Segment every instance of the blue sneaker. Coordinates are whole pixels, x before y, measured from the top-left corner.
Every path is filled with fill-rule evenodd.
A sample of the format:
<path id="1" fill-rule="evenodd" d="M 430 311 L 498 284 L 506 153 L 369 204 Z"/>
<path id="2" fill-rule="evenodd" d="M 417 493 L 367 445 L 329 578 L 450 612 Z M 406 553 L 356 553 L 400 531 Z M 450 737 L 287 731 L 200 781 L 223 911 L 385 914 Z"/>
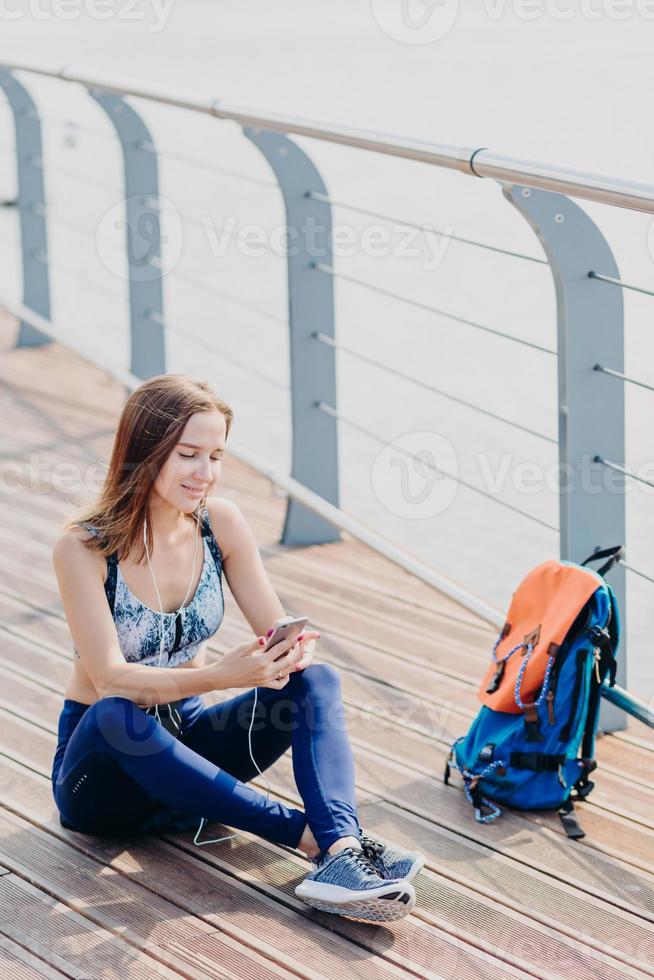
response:
<path id="1" fill-rule="evenodd" d="M 408 881 L 414 878 L 425 864 L 425 857 L 419 852 L 405 850 L 395 845 L 387 844 L 367 835 L 362 832 L 360 840 L 363 852 L 370 860 L 380 875 L 385 879 L 401 880 Z"/>
<path id="2" fill-rule="evenodd" d="M 367 920 L 392 921 L 406 916 L 415 905 L 416 898 L 414 889 L 408 882 L 388 880 L 381 877 L 373 864 L 361 848 L 348 847 L 334 855 L 327 854 L 316 863 L 316 867 L 295 889 L 295 894 L 307 904 L 322 911 L 345 915 Z"/>

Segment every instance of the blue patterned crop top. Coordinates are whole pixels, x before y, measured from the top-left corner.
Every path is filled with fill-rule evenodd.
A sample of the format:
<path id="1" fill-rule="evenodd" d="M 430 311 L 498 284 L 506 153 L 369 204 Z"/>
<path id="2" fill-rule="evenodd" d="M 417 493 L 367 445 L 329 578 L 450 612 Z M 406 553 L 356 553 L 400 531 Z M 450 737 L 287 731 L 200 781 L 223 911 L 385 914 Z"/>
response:
<path id="1" fill-rule="evenodd" d="M 202 644 L 218 630 L 224 615 L 224 599 L 222 587 L 222 554 L 212 531 L 206 506 L 202 515 L 201 526 L 204 560 L 201 576 L 193 598 L 181 611 L 163 614 L 164 639 L 161 666 L 177 666 L 193 659 L 200 651 Z M 120 647 L 126 661 L 158 666 L 162 617 L 161 612 L 148 607 L 131 593 L 124 579 L 115 552 L 107 557 L 107 574 L 104 585 L 106 595 L 115 623 Z M 99 532 L 93 525 L 83 524 L 84 528 L 96 536 Z M 78 651 L 74 648 L 74 656 L 79 657 Z"/>

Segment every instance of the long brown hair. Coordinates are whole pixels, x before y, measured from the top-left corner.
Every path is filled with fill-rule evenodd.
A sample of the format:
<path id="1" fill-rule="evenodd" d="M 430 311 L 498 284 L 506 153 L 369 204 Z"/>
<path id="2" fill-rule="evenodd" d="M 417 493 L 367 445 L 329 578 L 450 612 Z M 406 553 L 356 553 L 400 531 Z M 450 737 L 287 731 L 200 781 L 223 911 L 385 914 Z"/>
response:
<path id="1" fill-rule="evenodd" d="M 189 418 L 195 413 L 217 409 L 224 415 L 227 435 L 233 419 L 233 411 L 212 389 L 207 382 L 193 380 L 181 374 L 161 374 L 148 379 L 131 393 L 122 410 L 103 487 L 95 502 L 64 524 L 64 530 L 87 523 L 95 526 L 99 533 L 84 542 L 88 547 L 98 551 L 106 557 L 116 551 L 119 560 L 133 552 L 137 563 L 144 559 L 143 528 L 150 492 L 161 468 L 176 444 Z M 153 547 L 151 527 L 148 520 L 148 548 Z M 195 511 L 201 513 L 205 500 L 203 496 Z"/>

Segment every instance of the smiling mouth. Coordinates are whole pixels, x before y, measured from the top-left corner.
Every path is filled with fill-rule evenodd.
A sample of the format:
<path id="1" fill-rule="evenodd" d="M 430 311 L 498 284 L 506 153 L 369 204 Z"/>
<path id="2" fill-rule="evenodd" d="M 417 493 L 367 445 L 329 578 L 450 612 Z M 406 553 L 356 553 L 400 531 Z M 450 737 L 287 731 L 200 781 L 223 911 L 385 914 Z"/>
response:
<path id="1" fill-rule="evenodd" d="M 183 488 L 187 490 L 187 492 L 189 492 L 195 494 L 201 494 L 204 492 L 202 488 L 196 488 L 185 486 L 187 485 L 182 485 Z"/>

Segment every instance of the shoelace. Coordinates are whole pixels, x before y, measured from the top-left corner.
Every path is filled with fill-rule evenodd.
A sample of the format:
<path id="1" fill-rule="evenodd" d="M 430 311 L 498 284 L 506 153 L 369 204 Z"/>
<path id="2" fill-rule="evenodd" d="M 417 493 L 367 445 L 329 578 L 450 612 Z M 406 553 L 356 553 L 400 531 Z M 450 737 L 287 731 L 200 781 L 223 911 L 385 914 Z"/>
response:
<path id="1" fill-rule="evenodd" d="M 364 870 L 375 875 L 375 877 L 379 877 L 379 872 L 370 857 L 363 848 L 359 849 L 351 848 L 346 848 L 345 851 L 350 851 L 353 860 Z"/>
<path id="2" fill-rule="evenodd" d="M 360 840 L 362 849 L 364 852 L 370 856 L 377 856 L 381 854 L 385 848 L 385 845 L 378 841 L 363 835 Z"/>
<path id="3" fill-rule="evenodd" d="M 376 858 L 385 869 L 387 867 L 381 858 L 382 853 L 385 849 L 385 845 L 364 835 L 361 838 L 361 847 L 363 852 L 374 865 L 377 872 L 378 870 L 377 866 L 374 863 Z"/>

